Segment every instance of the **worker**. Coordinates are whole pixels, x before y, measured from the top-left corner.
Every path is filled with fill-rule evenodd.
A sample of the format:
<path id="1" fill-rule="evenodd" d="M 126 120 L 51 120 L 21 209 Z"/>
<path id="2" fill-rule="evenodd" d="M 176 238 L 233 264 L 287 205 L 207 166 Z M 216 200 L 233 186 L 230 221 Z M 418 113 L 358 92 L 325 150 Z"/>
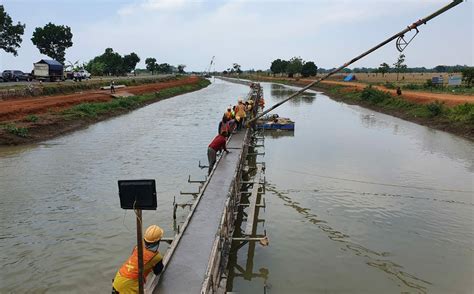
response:
<path id="1" fill-rule="evenodd" d="M 226 145 L 226 139 L 229 135 L 228 132 L 224 131 L 216 136 L 209 145 L 208 148 L 208 156 L 209 166 L 208 175 L 210 174 L 216 161 L 217 153 L 223 150 L 227 153 L 231 153 L 227 150 Z"/>
<path id="2" fill-rule="evenodd" d="M 144 270 L 143 273 L 145 282 L 146 277 L 152 270 L 156 275 L 160 274 L 163 269 L 162 257 L 158 250 L 160 241 L 164 233 L 163 229 L 156 225 L 151 225 L 146 230 L 144 236 L 143 261 Z M 138 293 L 138 253 L 136 245 L 130 257 L 127 260 L 121 267 L 117 273 L 113 281 L 113 288 L 112 293 L 114 294 L 118 293 L 123 294 L 134 293 Z"/>
<path id="3" fill-rule="evenodd" d="M 232 111 L 232 107 L 229 105 L 227 109 L 227 110 L 224 115 L 226 116 L 228 120 L 231 120 L 233 117 Z"/>
<path id="4" fill-rule="evenodd" d="M 236 120 L 234 119 L 230 119 L 232 120 L 227 121 L 226 125 L 226 129 L 230 137 L 230 134 L 234 133 L 234 132 L 236 125 Z"/>
<path id="5" fill-rule="evenodd" d="M 245 110 L 245 106 L 243 103 L 242 99 L 240 99 L 238 100 L 238 104 L 236 107 L 236 116 L 238 116 L 240 117 L 240 121 L 238 123 L 238 129 L 242 129 L 241 128 L 245 120 L 246 114 Z"/>
<path id="6" fill-rule="evenodd" d="M 113 79 L 110 84 L 110 88 L 111 94 L 115 93 L 115 83 Z"/>
<path id="7" fill-rule="evenodd" d="M 229 131 L 225 128 L 227 127 L 227 123 L 229 120 L 225 114 L 224 114 L 221 121 L 220 122 L 218 126 L 218 134 L 220 134 L 224 131 Z"/>
<path id="8" fill-rule="evenodd" d="M 397 87 L 396 92 L 398 96 L 402 95 L 402 91 L 400 87 Z"/>

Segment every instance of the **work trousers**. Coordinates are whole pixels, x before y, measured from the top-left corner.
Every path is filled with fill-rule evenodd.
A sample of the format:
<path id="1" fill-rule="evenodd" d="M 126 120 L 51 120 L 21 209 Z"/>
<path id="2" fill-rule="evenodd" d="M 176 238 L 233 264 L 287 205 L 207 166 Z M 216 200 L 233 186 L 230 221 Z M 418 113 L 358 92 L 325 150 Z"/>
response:
<path id="1" fill-rule="evenodd" d="M 208 151 L 207 155 L 208 155 L 209 166 L 208 175 L 210 174 L 216 161 L 216 152 L 213 148 L 209 147 L 208 146 Z"/>

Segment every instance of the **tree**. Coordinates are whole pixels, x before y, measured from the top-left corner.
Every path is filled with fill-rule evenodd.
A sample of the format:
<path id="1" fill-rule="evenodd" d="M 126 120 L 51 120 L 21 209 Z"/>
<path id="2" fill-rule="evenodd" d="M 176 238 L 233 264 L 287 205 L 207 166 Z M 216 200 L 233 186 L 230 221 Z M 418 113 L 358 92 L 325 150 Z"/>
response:
<path id="1" fill-rule="evenodd" d="M 157 65 L 157 71 L 160 73 L 168 74 L 172 72 L 172 66 L 167 63 L 164 63 Z"/>
<path id="2" fill-rule="evenodd" d="M 12 53 L 15 56 L 17 56 L 17 49 L 19 48 L 22 41 L 22 37 L 21 37 L 24 33 L 25 25 L 18 22 L 15 26 L 10 16 L 6 12 L 3 5 L 0 5 L 0 49 L 1 49 L 8 53 Z"/>
<path id="3" fill-rule="evenodd" d="M 105 66 L 104 73 L 110 75 L 119 75 L 124 73 L 125 71 L 124 69 L 122 56 L 118 53 L 114 52 L 112 48 L 107 48 L 104 53 L 100 56 L 99 61 L 103 63 Z"/>
<path id="4" fill-rule="evenodd" d="M 378 73 L 379 71 L 382 75 L 383 78 L 384 76 L 384 75 L 390 71 L 390 66 L 386 63 L 385 62 L 379 65 L 381 66 L 378 69 Z"/>
<path id="5" fill-rule="evenodd" d="M 107 48 L 103 54 L 93 59 L 84 67 L 94 75 L 122 75 L 126 73 L 131 71 L 135 67 L 137 62 L 139 61 L 139 57 L 134 53 L 132 53 L 123 57 L 118 53 L 111 48 Z"/>
<path id="6" fill-rule="evenodd" d="M 241 66 L 239 64 L 235 63 L 233 63 L 233 70 L 238 74 L 242 73 L 241 68 Z"/>
<path id="7" fill-rule="evenodd" d="M 284 66 L 284 61 L 280 59 L 277 59 L 272 62 L 270 69 L 273 74 L 278 74 L 282 73 L 286 71 L 286 68 L 282 67 Z"/>
<path id="8" fill-rule="evenodd" d="M 286 68 L 286 69 L 288 76 L 289 77 L 293 77 L 294 74 L 299 73 L 301 72 L 303 65 L 303 61 L 301 57 L 294 57 L 292 58 L 291 58 Z"/>
<path id="9" fill-rule="evenodd" d="M 303 77 L 316 76 L 318 68 L 315 64 L 314 62 L 310 61 L 304 63 L 301 70 L 301 74 Z"/>
<path id="10" fill-rule="evenodd" d="M 474 67 L 467 67 L 462 70 L 462 79 L 466 84 L 467 87 L 471 87 L 474 79 Z"/>
<path id="11" fill-rule="evenodd" d="M 184 68 L 187 66 L 183 64 L 181 64 L 177 66 L 178 70 L 178 73 L 183 74 L 181 73 L 185 73 Z"/>
<path id="12" fill-rule="evenodd" d="M 448 72 L 447 71 L 447 66 L 443 65 L 439 65 L 435 67 L 434 70 L 438 73 Z"/>
<path id="13" fill-rule="evenodd" d="M 100 62 L 94 62 L 89 65 L 91 66 L 87 68 L 90 73 L 95 76 L 100 76 L 104 75 L 105 70 L 106 66 L 104 63 L 99 61 Z"/>
<path id="14" fill-rule="evenodd" d="M 405 55 L 403 54 L 401 54 L 398 58 L 397 62 L 396 62 L 393 64 L 397 71 L 397 82 L 399 79 L 399 73 L 404 71 L 407 67 L 408 66 L 404 64 L 405 59 Z"/>
<path id="15" fill-rule="evenodd" d="M 146 69 L 152 73 L 152 76 L 157 69 L 158 69 L 158 65 L 155 58 L 148 58 L 145 60 L 146 68 Z"/>
<path id="16" fill-rule="evenodd" d="M 140 62 L 140 58 L 139 57 L 136 53 L 133 52 L 129 54 L 124 56 L 123 59 L 123 67 L 125 71 L 125 72 L 129 73 L 135 69 L 136 65 Z"/>
<path id="17" fill-rule="evenodd" d="M 31 39 L 34 45 L 39 49 L 40 53 L 48 56 L 64 64 L 65 58 L 65 50 L 73 45 L 72 39 L 73 35 L 71 31 L 70 27 L 61 25 L 56 25 L 49 23 L 42 28 L 38 26 L 33 33 L 33 37 Z"/>

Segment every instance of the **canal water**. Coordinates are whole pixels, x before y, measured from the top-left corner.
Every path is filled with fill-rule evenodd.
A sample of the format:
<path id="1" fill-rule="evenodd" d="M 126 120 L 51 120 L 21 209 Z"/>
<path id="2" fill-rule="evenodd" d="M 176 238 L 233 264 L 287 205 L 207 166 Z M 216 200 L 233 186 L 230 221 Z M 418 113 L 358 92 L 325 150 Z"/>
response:
<path id="1" fill-rule="evenodd" d="M 295 133 L 275 133 L 266 135 L 265 152 L 267 190 L 264 228 L 270 237 L 270 247 L 257 246 L 253 260 L 252 274 L 234 278 L 232 290 L 243 293 L 471 293 L 473 289 L 474 264 L 473 143 L 451 135 L 358 107 L 336 102 L 321 94 L 311 92 L 278 108 L 278 114 L 296 120 Z M 122 116 L 93 125 L 86 129 L 36 145 L 0 148 L 0 259 L 3 270 L 0 276 L 0 293 L 108 293 L 115 272 L 130 252 L 135 241 L 135 224 L 133 213 L 120 210 L 116 180 L 146 178 L 157 179 L 158 210 L 144 212 L 144 226 L 155 223 L 164 227 L 167 236 L 173 236 L 172 202 L 175 196 L 179 202 L 191 201 L 178 192 L 198 189 L 187 182 L 188 174 L 194 179 L 202 179 L 207 172 L 198 167 L 198 161 L 206 163 L 207 145 L 217 131 L 217 124 L 226 106 L 249 92 L 246 86 L 216 80 L 208 88 L 156 103 Z M 267 106 L 279 101 L 296 89 L 274 84 L 263 84 Z M 245 245 L 238 253 L 237 263 L 245 266 L 247 253 Z M 181 222 L 187 214 L 187 209 L 178 211 Z"/>

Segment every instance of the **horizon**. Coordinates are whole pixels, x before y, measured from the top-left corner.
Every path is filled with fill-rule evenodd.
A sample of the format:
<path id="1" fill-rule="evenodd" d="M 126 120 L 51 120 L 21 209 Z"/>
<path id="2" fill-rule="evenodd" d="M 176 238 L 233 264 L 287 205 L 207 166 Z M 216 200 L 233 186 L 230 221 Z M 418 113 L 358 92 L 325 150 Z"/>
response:
<path id="1" fill-rule="evenodd" d="M 268 70 L 273 60 L 279 58 L 287 60 L 297 55 L 306 61 L 314 61 L 319 68 L 334 68 L 404 28 L 412 22 L 433 12 L 450 2 L 441 0 L 419 1 L 375 1 L 371 0 L 357 1 L 346 0 L 332 1 L 256 1 L 234 0 L 227 1 L 145 0 L 115 2 L 110 0 L 74 2 L 13 0 L 4 0 L 2 4 L 15 23 L 20 22 L 26 25 L 25 33 L 17 57 L 1 51 L 0 70 L 15 69 L 31 72 L 34 62 L 44 58 L 30 40 L 35 27 L 41 27 L 50 22 L 71 27 L 74 45 L 66 51 L 66 61 L 86 63 L 109 47 L 122 55 L 134 52 L 142 59 L 136 68 L 144 68 L 144 60 L 148 57 L 155 57 L 159 63 L 185 64 L 187 72 L 202 72 L 208 67 L 212 56 L 216 56 L 214 71 L 223 71 L 235 63 L 240 64 L 243 70 Z M 465 2 L 419 28 L 421 32 L 404 52 L 407 66 L 433 68 L 438 65 L 473 65 L 473 2 Z M 383 61 L 392 66 L 399 54 L 393 42 L 354 64 L 351 68 L 377 68 Z"/>

